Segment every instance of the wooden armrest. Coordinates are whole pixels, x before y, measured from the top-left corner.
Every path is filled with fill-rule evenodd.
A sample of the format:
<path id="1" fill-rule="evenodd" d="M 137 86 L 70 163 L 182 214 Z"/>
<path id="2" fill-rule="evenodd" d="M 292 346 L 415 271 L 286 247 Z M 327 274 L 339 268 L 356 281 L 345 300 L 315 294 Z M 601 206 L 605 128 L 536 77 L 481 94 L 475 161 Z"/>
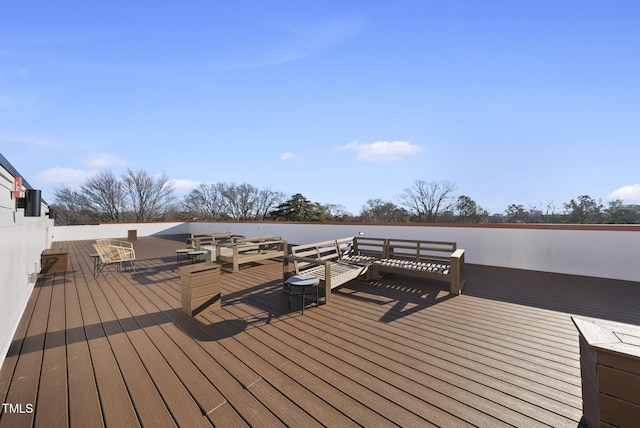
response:
<path id="1" fill-rule="evenodd" d="M 458 259 L 464 256 L 465 249 L 457 249 L 451 254 L 451 258 L 458 258 Z"/>
<path id="2" fill-rule="evenodd" d="M 304 262 L 312 264 L 321 265 L 330 265 L 331 261 L 312 258 L 308 258 L 296 256 L 288 255 L 283 257 L 285 258 L 284 259 L 288 261 L 293 261 Z"/>

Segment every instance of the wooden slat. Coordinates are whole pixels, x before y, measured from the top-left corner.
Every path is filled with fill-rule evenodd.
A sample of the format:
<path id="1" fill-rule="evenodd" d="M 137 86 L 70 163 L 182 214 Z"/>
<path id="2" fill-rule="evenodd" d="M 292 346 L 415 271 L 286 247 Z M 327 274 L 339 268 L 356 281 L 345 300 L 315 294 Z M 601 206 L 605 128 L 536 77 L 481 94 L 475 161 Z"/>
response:
<path id="1" fill-rule="evenodd" d="M 123 328 L 97 284 L 89 283 L 89 289 L 110 346 L 115 356 L 132 402 L 142 425 L 155 426 L 169 426 L 175 424 L 174 420 L 157 390 L 153 381 L 146 370 L 134 348 L 125 333 Z"/>
<path id="2" fill-rule="evenodd" d="M 4 403 L 16 406 L 20 406 L 20 410 L 25 409 L 27 405 L 36 406 L 37 398 L 47 325 L 52 290 L 51 286 L 55 276 L 50 276 L 40 283 L 41 289 L 37 296 L 37 300 L 34 306 L 31 318 L 15 369 L 11 383 Z M 0 421 L 0 427 L 31 427 L 35 416 L 35 410 L 30 413 L 8 412 L 3 410 L 2 417 Z M 44 284 L 49 285 L 43 288 Z"/>
<path id="3" fill-rule="evenodd" d="M 86 281 L 94 281 L 92 274 L 87 273 L 87 268 L 93 268 L 92 262 L 87 263 L 88 257 L 78 250 L 72 260 L 75 266 L 85 266 L 81 273 L 76 273 L 76 289 L 78 294 L 90 352 L 94 368 L 94 372 L 103 410 L 104 421 L 106 426 L 139 426 L 140 423 L 129 394 L 117 361 L 106 334 Z"/>
<path id="4" fill-rule="evenodd" d="M 69 398 L 69 417 L 71 422 L 86 426 L 99 426 L 103 424 L 100 403 L 87 341 L 85 326 L 80 306 L 80 300 L 77 289 L 83 286 L 80 282 L 70 281 L 65 284 L 67 327 L 66 331 L 68 368 Z"/>
<path id="5" fill-rule="evenodd" d="M 13 376 L 20 354 L 23 345 L 27 334 L 28 327 L 33 316 L 35 305 L 42 287 L 36 286 L 33 290 L 31 295 L 26 305 L 24 314 L 21 318 L 7 353 L 4 363 L 0 369 L 0 402 L 5 403 L 9 388 L 12 382 Z M 0 419 L 2 419 L 3 412 L 0 412 Z M 41 282 L 42 278 L 37 281 Z"/>
<path id="6" fill-rule="evenodd" d="M 179 301 L 178 291 L 168 283 L 149 286 L 155 292 L 146 295 L 171 322 L 162 325 L 183 350 L 189 350 L 190 356 L 209 380 L 215 380 L 215 385 L 227 400 L 228 404 L 238 412 L 242 414 L 242 418 L 252 425 L 271 424 L 276 424 L 277 420 L 266 408 L 247 392 L 245 388 L 259 380 L 259 376 L 240 359 L 230 353 L 215 340 L 219 335 L 215 331 L 191 319 L 186 318 L 183 314 L 173 309 Z M 211 410 L 206 414 L 217 425 L 220 421 L 214 417 L 220 413 L 217 407 Z M 198 343 L 194 346 L 194 337 Z M 234 425 L 240 421 L 233 421 Z"/>
<path id="7" fill-rule="evenodd" d="M 41 375 L 37 406 L 39 411 L 35 415 L 35 425 L 44 427 L 65 426 L 69 425 L 68 413 L 67 364 L 66 350 L 65 289 L 65 275 L 56 275 L 53 282 L 50 286 L 52 290 L 52 298 L 50 304 L 50 309 L 45 342 L 45 348 L 41 371 Z"/>

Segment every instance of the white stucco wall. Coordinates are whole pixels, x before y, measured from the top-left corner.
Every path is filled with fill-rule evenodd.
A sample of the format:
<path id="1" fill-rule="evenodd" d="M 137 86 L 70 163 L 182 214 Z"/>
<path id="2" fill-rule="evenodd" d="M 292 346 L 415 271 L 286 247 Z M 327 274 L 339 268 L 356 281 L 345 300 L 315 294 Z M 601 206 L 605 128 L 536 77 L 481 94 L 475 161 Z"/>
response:
<path id="1" fill-rule="evenodd" d="M 522 269 L 636 281 L 640 281 L 640 228 L 624 227 L 617 228 L 609 226 L 594 226 L 581 231 L 559 226 L 546 228 L 470 226 L 466 227 L 388 225 L 326 224 L 232 223 L 200 224 L 192 222 L 191 227 L 195 232 L 215 229 L 252 236 L 280 235 L 290 243 L 300 244 L 349 236 L 356 236 L 362 232 L 371 237 L 390 237 L 402 239 L 417 239 L 447 241 L 455 241 L 459 248 L 464 248 L 467 263 Z"/>
<path id="2" fill-rule="evenodd" d="M 55 241 L 92 240 L 110 238 L 114 239 L 121 238 L 127 238 L 129 230 L 137 230 L 137 236 L 165 235 L 178 234 L 185 234 L 190 233 L 190 223 L 174 222 L 161 222 L 157 223 L 114 223 L 95 225 L 67 226 L 55 226 L 53 234 Z"/>
<path id="3" fill-rule="evenodd" d="M 72 240 L 126 237 L 128 229 L 136 229 L 139 237 L 157 234 L 176 234 L 216 232 L 226 231 L 251 237 L 278 235 L 294 245 L 357 235 L 362 232 L 366 236 L 449 241 L 456 241 L 459 248 L 465 248 L 467 263 L 522 269 L 636 281 L 640 281 L 640 269 L 637 264 L 640 259 L 640 227 L 628 227 L 598 226 L 575 228 L 564 226 L 486 226 L 379 225 L 346 223 L 333 224 L 321 223 L 293 223 L 271 222 L 248 223 L 224 222 L 194 222 L 188 223 L 114 224 L 95 226 L 79 226 L 55 227 L 54 240 Z"/>
<path id="4" fill-rule="evenodd" d="M 40 271 L 40 255 L 43 250 L 50 247 L 52 240 L 53 223 L 46 215 L 47 210 L 44 204 L 42 208 L 42 213 L 40 217 L 24 217 L 24 209 L 15 209 L 16 201 L 10 196 L 13 188 L 13 176 L 0 166 L 0 318 L 0 364 L 3 362 L 11 343 L 14 334 L 35 283 L 32 276 Z"/>

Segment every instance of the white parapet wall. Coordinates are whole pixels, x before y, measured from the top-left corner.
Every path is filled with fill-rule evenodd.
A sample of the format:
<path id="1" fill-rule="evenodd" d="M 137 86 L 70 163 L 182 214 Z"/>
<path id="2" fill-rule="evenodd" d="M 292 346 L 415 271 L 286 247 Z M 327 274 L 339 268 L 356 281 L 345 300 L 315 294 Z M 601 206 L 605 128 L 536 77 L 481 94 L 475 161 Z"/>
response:
<path id="1" fill-rule="evenodd" d="M 192 231 L 229 231 L 249 237 L 258 236 L 280 235 L 290 243 L 301 244 L 350 236 L 361 236 L 388 238 L 452 241 L 465 250 L 466 263 L 558 273 L 636 281 L 640 281 L 640 270 L 637 266 L 640 260 L 640 226 L 623 226 L 601 225 L 586 226 L 552 225 L 428 225 L 404 224 L 400 225 L 341 223 L 332 224 L 318 223 L 192 223 Z"/>
<path id="2" fill-rule="evenodd" d="M 115 239 L 126 239 L 130 230 L 135 230 L 137 236 L 170 235 L 180 235 L 190 233 L 190 223 L 180 222 L 151 222 L 149 223 L 107 223 L 96 225 L 62 226 L 56 226 L 54 232 L 54 241 L 92 240 L 110 238 Z"/>
<path id="3" fill-rule="evenodd" d="M 466 263 L 634 281 L 640 281 L 640 269 L 636 266 L 640 260 L 640 226 L 586 225 L 469 225 L 322 223 L 257 222 L 191 222 L 187 223 L 135 223 L 107 224 L 96 226 L 68 226 L 55 228 L 54 240 L 73 240 L 126 237 L 129 230 L 136 229 L 139 236 L 219 232 L 230 232 L 248 237 L 281 236 L 291 244 L 301 244 L 352 236 L 449 241 L 457 242 L 458 248 L 465 248 Z"/>
<path id="4" fill-rule="evenodd" d="M 40 255 L 42 251 L 50 247 L 52 241 L 53 223 L 47 215 L 48 209 L 47 205 L 43 203 L 41 207 L 41 215 L 37 217 L 26 217 L 24 208 L 16 208 L 16 200 L 13 196 L 14 173 L 8 170 L 0 164 L 0 345 L 0 364 L 4 361 L 23 312 L 34 286 L 41 267 Z"/>

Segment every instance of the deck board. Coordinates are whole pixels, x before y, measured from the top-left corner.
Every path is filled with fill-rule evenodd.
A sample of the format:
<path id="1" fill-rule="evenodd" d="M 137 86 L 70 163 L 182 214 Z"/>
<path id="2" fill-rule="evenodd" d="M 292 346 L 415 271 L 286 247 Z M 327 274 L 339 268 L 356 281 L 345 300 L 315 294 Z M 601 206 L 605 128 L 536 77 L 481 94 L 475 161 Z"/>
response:
<path id="1" fill-rule="evenodd" d="M 135 426 L 140 424 L 139 419 L 132 402 L 109 339 L 102 324 L 93 298 L 87 286 L 80 286 L 76 288 L 85 329 L 93 364 L 96 383 L 101 400 L 101 406 L 103 411 L 105 426 Z M 72 255 L 72 263 L 80 264 L 85 261 L 84 254 L 75 251 Z M 94 279 L 85 276 L 85 281 Z M 80 280 L 77 285 L 83 285 Z"/>
<path id="2" fill-rule="evenodd" d="M 248 264 L 235 273 L 222 272 L 222 307 L 216 311 L 209 309 L 192 318 L 180 312 L 180 274 L 176 267 L 175 250 L 184 246 L 183 237 L 140 237 L 135 243 L 137 276 L 130 271 L 93 275 L 91 240 L 63 243 L 69 250 L 70 271 L 39 277 L 0 372 L 0 398 L 6 403 L 35 405 L 33 414 L 0 413 L 0 427 L 31 426 L 342 426 L 580 426 L 582 413 L 578 336 L 570 316 L 581 315 L 640 325 L 640 315 L 636 308 L 640 295 L 639 283 L 468 265 L 464 294 L 450 298 L 444 283 L 394 275 L 369 283 L 356 279 L 333 291 L 331 305 L 310 306 L 301 315 L 299 296 L 288 311 L 288 296 L 281 289 L 282 265 L 275 260 Z"/>
<path id="3" fill-rule="evenodd" d="M 103 329 L 116 360 L 133 405 L 141 425 L 154 426 L 166 426 L 174 424 L 174 420 L 148 372 L 146 370 L 134 347 L 126 335 L 123 327 L 115 315 L 101 288 L 96 281 L 89 281 L 88 290 L 94 303 Z"/>
<path id="4" fill-rule="evenodd" d="M 68 408 L 67 383 L 67 358 L 65 346 L 65 331 L 66 327 L 64 275 L 55 275 L 51 288 L 52 292 L 43 359 L 41 371 L 40 386 L 37 400 L 37 407 L 43 410 L 35 414 L 35 425 L 44 427 L 65 426 L 69 424 L 67 408 Z"/>
<path id="5" fill-rule="evenodd" d="M 29 404 L 35 406 L 37 397 L 44 351 L 47 323 L 51 299 L 53 276 L 43 283 L 43 287 L 37 295 L 36 300 L 27 330 L 20 352 L 20 356 L 15 367 L 11 384 L 5 399 L 7 403 L 21 406 L 21 411 Z M 23 413 L 3 413 L 0 424 L 13 427 L 32 426 L 35 416 L 35 411 Z"/>

